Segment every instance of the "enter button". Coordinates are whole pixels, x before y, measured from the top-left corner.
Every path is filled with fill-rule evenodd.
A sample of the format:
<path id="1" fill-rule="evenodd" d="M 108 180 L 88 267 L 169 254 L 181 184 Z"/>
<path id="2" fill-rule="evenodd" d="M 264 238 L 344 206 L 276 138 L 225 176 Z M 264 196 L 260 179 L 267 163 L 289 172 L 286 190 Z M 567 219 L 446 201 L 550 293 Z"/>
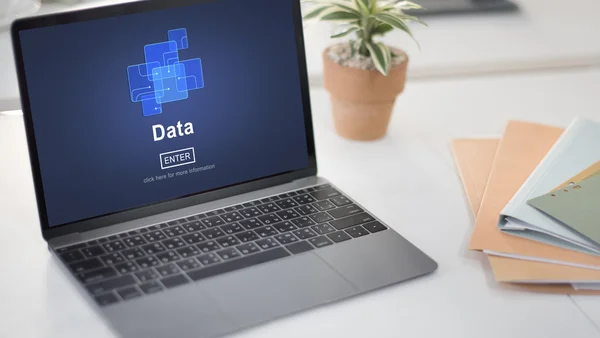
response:
<path id="1" fill-rule="evenodd" d="M 195 156 L 195 152 L 193 147 L 191 148 L 187 148 L 160 154 L 161 169 L 166 169 L 196 163 Z"/>

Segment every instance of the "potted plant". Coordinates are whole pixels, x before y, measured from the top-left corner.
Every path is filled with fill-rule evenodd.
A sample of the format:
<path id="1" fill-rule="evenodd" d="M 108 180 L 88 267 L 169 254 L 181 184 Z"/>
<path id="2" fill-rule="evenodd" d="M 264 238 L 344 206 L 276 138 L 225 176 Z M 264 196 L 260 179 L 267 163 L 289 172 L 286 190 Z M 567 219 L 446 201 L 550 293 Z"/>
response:
<path id="1" fill-rule="evenodd" d="M 304 20 L 329 21 L 339 23 L 330 38 L 341 38 L 353 34 L 357 37 L 346 42 L 330 46 L 323 53 L 324 68 L 323 73 L 324 87 L 329 91 L 336 130 L 343 137 L 358 140 L 372 140 L 380 138 L 385 135 L 396 98 L 404 89 L 408 62 L 408 55 L 398 48 L 390 47 L 375 39 L 395 29 L 402 30 L 414 38 L 408 26 L 409 21 L 425 24 L 416 17 L 405 14 L 402 10 L 422 8 L 413 2 L 394 0 L 381 1 L 373 0 L 307 0 L 303 2 L 312 4 L 304 15 Z"/>

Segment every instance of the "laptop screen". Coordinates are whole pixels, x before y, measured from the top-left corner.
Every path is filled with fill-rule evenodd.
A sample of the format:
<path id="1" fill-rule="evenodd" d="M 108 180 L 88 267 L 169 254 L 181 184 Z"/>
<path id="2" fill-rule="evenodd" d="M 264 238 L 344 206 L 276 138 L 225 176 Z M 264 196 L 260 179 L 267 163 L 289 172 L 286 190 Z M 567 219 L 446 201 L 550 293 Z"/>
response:
<path id="1" fill-rule="evenodd" d="M 292 7 L 292 0 L 220 0 L 200 4 L 20 31 L 20 42 L 49 226 L 56 226 L 171 200 L 270 176 L 306 168 L 309 160 Z"/>

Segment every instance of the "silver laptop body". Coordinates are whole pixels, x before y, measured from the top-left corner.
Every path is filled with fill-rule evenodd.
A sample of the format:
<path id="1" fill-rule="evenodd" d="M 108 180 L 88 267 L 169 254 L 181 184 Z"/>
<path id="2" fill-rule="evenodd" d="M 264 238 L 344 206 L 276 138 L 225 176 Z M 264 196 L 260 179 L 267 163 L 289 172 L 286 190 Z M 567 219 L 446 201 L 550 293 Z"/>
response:
<path id="1" fill-rule="evenodd" d="M 39 105 L 33 105 L 35 81 L 26 73 L 32 56 L 27 54 L 22 32 L 107 18 L 112 19 L 190 6 L 203 6 L 232 0 L 178 0 L 174 1 L 147 1 L 21 20 L 13 25 L 12 31 L 30 154 L 42 231 L 50 250 L 73 281 L 73 285 L 119 335 L 125 337 L 217 337 L 301 311 L 421 276 L 433 272 L 438 266 L 433 260 L 317 173 L 299 4 L 297 0 L 244 0 L 258 6 L 270 1 L 287 2 L 293 11 L 287 20 L 295 32 L 308 154 L 308 166 L 293 171 L 200 192 L 192 195 L 55 226 L 50 225 L 47 207 L 48 190 L 42 173 L 44 166 L 40 136 L 35 129 Z M 80 142 L 87 136 L 79 133 Z M 194 32 L 188 28 L 190 38 Z"/>

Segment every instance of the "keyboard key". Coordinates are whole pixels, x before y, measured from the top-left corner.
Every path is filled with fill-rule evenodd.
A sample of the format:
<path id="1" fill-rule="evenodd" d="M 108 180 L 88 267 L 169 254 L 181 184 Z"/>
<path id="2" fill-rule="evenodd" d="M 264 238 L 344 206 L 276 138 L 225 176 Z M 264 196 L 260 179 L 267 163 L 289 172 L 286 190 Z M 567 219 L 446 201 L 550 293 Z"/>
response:
<path id="1" fill-rule="evenodd" d="M 163 223 L 159 225 L 160 230 L 161 229 L 165 229 L 169 227 L 170 226 L 166 223 Z"/>
<path id="2" fill-rule="evenodd" d="M 132 275 L 126 275 L 124 276 L 116 277 L 99 282 L 87 285 L 88 290 L 93 294 L 98 294 L 110 291 L 114 289 L 121 288 L 137 284 Z"/>
<path id="3" fill-rule="evenodd" d="M 279 243 L 272 238 L 268 238 L 264 239 L 256 241 L 256 243 L 258 246 L 264 250 L 265 250 L 279 246 Z"/>
<path id="4" fill-rule="evenodd" d="M 225 233 L 230 235 L 244 231 L 244 228 L 238 223 L 232 223 L 222 226 L 221 228 Z"/>
<path id="5" fill-rule="evenodd" d="M 149 270 L 146 270 L 135 273 L 136 277 L 142 282 L 152 281 L 153 280 L 159 277 L 159 274 L 153 270 L 151 269 L 147 269 Z"/>
<path id="6" fill-rule="evenodd" d="M 293 210 L 296 210 L 300 215 L 305 216 L 313 214 L 319 212 L 316 208 L 309 204 L 307 204 L 296 208 Z"/>
<path id="7" fill-rule="evenodd" d="M 363 227 L 369 231 L 369 232 L 374 233 L 382 231 L 387 229 L 387 227 L 377 221 L 375 221 L 363 225 Z"/>
<path id="8" fill-rule="evenodd" d="M 121 233 L 117 235 L 120 239 L 123 239 L 128 237 L 130 236 L 126 233 Z"/>
<path id="9" fill-rule="evenodd" d="M 183 275 L 180 274 L 162 279 L 161 281 L 164 286 L 168 288 L 173 288 L 188 283 L 188 279 Z"/>
<path id="10" fill-rule="evenodd" d="M 187 245 L 186 241 L 184 241 L 184 239 L 177 237 L 173 238 L 172 238 L 165 240 L 164 239 L 161 243 L 169 250 L 178 248 L 183 247 Z M 195 244 L 193 243 L 188 243 L 191 244 Z M 195 234 L 191 234 L 189 235 L 193 235 Z"/>
<path id="11" fill-rule="evenodd" d="M 116 270 L 120 272 L 122 274 L 126 274 L 134 272 L 139 270 L 139 269 L 135 263 L 130 261 L 122 263 L 121 263 L 114 266 Z"/>
<path id="12" fill-rule="evenodd" d="M 295 207 L 297 207 L 299 204 L 297 202 L 290 198 L 286 198 L 279 201 L 275 202 L 281 209 L 289 209 Z"/>
<path id="13" fill-rule="evenodd" d="M 213 253 L 209 253 L 209 254 L 198 256 L 197 259 L 200 262 L 205 266 L 211 265 L 216 263 L 220 262 L 220 260 L 217 255 Z"/>
<path id="14" fill-rule="evenodd" d="M 196 218 L 200 220 L 208 217 L 208 215 L 204 214 L 199 214 L 195 216 Z"/>
<path id="15" fill-rule="evenodd" d="M 278 223 L 273 225 L 273 227 L 282 233 L 298 229 L 292 222 L 286 221 L 284 222 Z"/>
<path id="16" fill-rule="evenodd" d="M 297 219 L 292 220 L 292 224 L 293 222 L 297 227 L 302 228 L 313 225 L 315 225 L 315 222 L 311 219 L 310 218 L 305 216 Z"/>
<path id="17" fill-rule="evenodd" d="M 296 196 L 299 195 L 295 192 L 290 192 L 286 193 L 278 195 L 278 196 L 280 199 L 284 199 L 290 197 Z"/>
<path id="18" fill-rule="evenodd" d="M 85 243 L 79 243 L 81 244 L 77 244 L 62 248 L 56 249 L 56 252 L 60 254 L 68 251 L 80 249 L 84 248 L 88 245 Z"/>
<path id="19" fill-rule="evenodd" d="M 151 255 L 166 251 L 166 248 L 160 243 L 153 243 L 143 246 L 142 248 L 146 253 Z"/>
<path id="20" fill-rule="evenodd" d="M 101 261 L 97 258 L 91 258 L 89 259 L 69 264 L 69 266 L 73 272 L 77 273 L 78 272 L 82 272 L 91 270 L 103 267 L 104 266 Z"/>
<path id="21" fill-rule="evenodd" d="M 203 230 L 207 229 L 205 228 L 207 227 L 198 220 L 181 225 L 188 233 L 192 233 L 198 231 Z"/>
<path id="22" fill-rule="evenodd" d="M 147 228 L 143 228 L 138 231 L 142 234 L 149 232 L 149 229 Z"/>
<path id="23" fill-rule="evenodd" d="M 295 218 L 300 217 L 300 216 L 297 212 L 292 209 L 287 209 L 289 210 L 285 210 L 277 212 L 276 213 L 281 219 L 285 220 L 289 220 Z"/>
<path id="24" fill-rule="evenodd" d="M 316 208 L 322 211 L 330 210 L 331 209 L 336 208 L 336 205 L 331 202 L 328 200 L 323 200 L 312 204 L 316 207 Z"/>
<path id="25" fill-rule="evenodd" d="M 356 238 L 368 235 L 369 233 L 366 229 L 361 226 L 357 226 L 346 229 L 345 231 L 354 238 Z"/>
<path id="26" fill-rule="evenodd" d="M 105 250 L 110 253 L 111 252 L 119 251 L 120 250 L 125 249 L 125 245 L 120 241 L 114 241 L 112 242 L 106 243 L 102 245 Z"/>
<path id="27" fill-rule="evenodd" d="M 202 222 L 206 227 L 211 228 L 222 225 L 226 224 L 225 223 L 219 216 L 214 216 L 204 219 L 202 219 Z"/>
<path id="28" fill-rule="evenodd" d="M 136 263 L 143 269 L 145 269 L 153 266 L 157 266 L 161 263 L 160 262 L 156 257 L 152 256 L 147 256 L 149 257 L 144 257 L 136 260 Z"/>
<path id="29" fill-rule="evenodd" d="M 81 273 L 77 275 L 82 282 L 87 283 L 95 282 L 101 280 L 117 276 L 117 272 L 114 268 L 110 267 L 105 267 L 103 268 L 97 269 L 90 271 Z"/>
<path id="30" fill-rule="evenodd" d="M 294 196 L 293 198 L 297 203 L 301 205 L 308 204 L 314 202 L 316 202 L 316 199 L 308 194 L 304 194 L 306 195 Z"/>
<path id="31" fill-rule="evenodd" d="M 362 209 L 354 204 L 350 204 L 339 208 L 337 209 L 328 211 L 329 214 L 337 219 L 363 212 L 363 209 Z"/>
<path id="32" fill-rule="evenodd" d="M 100 256 L 105 254 L 106 253 L 104 249 L 100 246 L 96 245 L 97 246 L 93 246 L 81 249 L 81 251 L 85 256 L 89 258 L 94 257 Z"/>
<path id="33" fill-rule="evenodd" d="M 353 203 L 348 198 L 342 195 L 335 197 L 330 199 L 330 201 L 334 203 L 335 205 L 340 206 L 341 206 Z"/>
<path id="34" fill-rule="evenodd" d="M 328 188 L 322 189 L 311 193 L 309 194 L 317 200 L 323 200 L 342 195 L 340 193 L 340 192 L 335 189 L 330 187 L 331 188 Z"/>
<path id="35" fill-rule="evenodd" d="M 226 248 L 232 246 L 236 246 L 234 245 L 240 244 L 240 242 L 236 237 L 232 236 L 228 236 L 226 237 L 222 237 L 216 240 L 221 246 L 221 247 Z"/>
<path id="36" fill-rule="evenodd" d="M 315 249 L 312 245 L 305 241 L 301 241 L 293 244 L 287 245 L 286 248 L 293 254 L 298 254 Z"/>
<path id="37" fill-rule="evenodd" d="M 201 243 L 197 245 L 197 247 L 200 251 L 205 253 L 220 249 L 220 246 L 214 241 L 206 241 L 208 242 Z"/>
<path id="38" fill-rule="evenodd" d="M 310 218 L 318 224 L 327 222 L 334 219 L 328 213 L 324 212 L 319 212 L 321 213 L 317 213 L 310 216 Z"/>
<path id="39" fill-rule="evenodd" d="M 317 236 L 317 234 L 309 228 L 306 228 L 302 229 L 294 231 L 293 232 L 295 236 L 302 240 L 310 238 Z"/>
<path id="40" fill-rule="evenodd" d="M 339 230 L 345 229 L 351 227 L 369 222 L 374 221 L 374 218 L 369 215 L 365 213 L 359 213 L 348 217 L 329 222 L 332 226 Z"/>
<path id="41" fill-rule="evenodd" d="M 243 206 L 246 208 L 256 206 L 261 204 L 263 203 L 258 200 L 254 201 L 252 201 L 244 203 Z"/>
<path id="42" fill-rule="evenodd" d="M 352 239 L 351 238 L 349 235 L 342 231 L 338 231 L 327 235 L 330 239 L 336 243 L 342 242 L 348 240 Z"/>
<path id="43" fill-rule="evenodd" d="M 252 219 L 244 220 L 239 222 L 243 227 L 249 230 L 257 228 L 262 226 L 265 225 L 258 220 L 259 219 L 253 218 Z"/>
<path id="44" fill-rule="evenodd" d="M 230 223 L 242 220 L 245 219 L 237 212 L 232 212 L 221 215 L 221 217 L 226 223 Z"/>
<path id="45" fill-rule="evenodd" d="M 118 300 L 117 296 L 112 293 L 108 293 L 106 294 L 98 295 L 94 297 L 97 303 L 101 306 L 105 306 L 110 305 L 116 303 L 118 303 L 119 299 Z"/>
<path id="46" fill-rule="evenodd" d="M 112 265 L 126 261 L 120 253 L 112 253 L 114 254 L 110 254 L 103 256 L 101 256 L 100 259 L 107 265 Z"/>
<path id="47" fill-rule="evenodd" d="M 206 213 L 207 216 L 210 217 L 216 216 L 222 214 L 226 213 L 225 212 L 223 209 L 217 209 L 219 210 L 214 210 Z"/>
<path id="48" fill-rule="evenodd" d="M 109 242 L 110 241 L 114 241 L 120 238 L 116 235 L 112 235 L 108 237 Z"/>
<path id="49" fill-rule="evenodd" d="M 282 210 L 274 203 L 266 203 L 261 205 L 260 204 L 257 208 L 263 213 L 266 214 Z"/>
<path id="50" fill-rule="evenodd" d="M 238 212 L 246 218 L 249 218 L 259 216 L 263 214 L 255 207 L 249 207 L 251 208 L 244 209 Z"/>
<path id="51" fill-rule="evenodd" d="M 175 251 L 167 251 L 169 252 L 160 253 L 156 255 L 157 259 L 161 261 L 163 263 L 167 263 L 178 260 L 181 258 Z"/>
<path id="52" fill-rule="evenodd" d="M 198 268 L 201 266 L 196 259 L 192 258 L 190 258 L 177 263 L 178 266 L 184 271 L 186 271 Z"/>
<path id="53" fill-rule="evenodd" d="M 176 250 L 179 255 L 184 258 L 191 257 L 195 256 L 200 254 L 200 250 L 194 246 L 191 246 L 193 245 L 182 248 L 180 248 Z"/>
<path id="54" fill-rule="evenodd" d="M 208 239 L 214 239 L 225 235 L 225 233 L 219 228 L 211 228 L 213 229 L 209 229 L 201 231 L 202 234 Z"/>
<path id="55" fill-rule="evenodd" d="M 314 187 L 316 190 L 320 190 L 331 187 L 331 185 L 329 184 L 324 184 Z"/>
<path id="56" fill-rule="evenodd" d="M 291 256 L 284 248 L 276 248 L 274 249 L 239 258 L 231 261 L 216 265 L 188 272 L 187 273 L 190 278 L 195 281 L 221 274 L 233 271 L 255 265 L 260 264 L 281 258 Z"/>
<path id="57" fill-rule="evenodd" d="M 136 298 L 142 296 L 142 294 L 140 290 L 139 290 L 135 287 L 129 287 L 118 290 L 117 291 L 117 292 L 121 297 L 124 300 L 128 300 Z"/>
<path id="58" fill-rule="evenodd" d="M 246 231 L 235 235 L 240 241 L 245 243 L 246 242 L 253 241 L 259 239 L 259 236 L 257 235 L 252 231 Z"/>
<path id="59" fill-rule="evenodd" d="M 156 281 L 152 281 L 139 285 L 139 287 L 146 295 L 153 294 L 159 292 L 163 290 L 163 286 L 158 282 Z"/>
<path id="60" fill-rule="evenodd" d="M 254 243 L 245 243 L 247 244 L 243 244 L 236 247 L 243 255 L 246 255 L 258 252 L 260 251 L 259 247 Z"/>
<path id="61" fill-rule="evenodd" d="M 129 247 L 137 247 L 147 243 L 140 235 L 136 235 L 125 239 L 122 241 Z"/>
<path id="62" fill-rule="evenodd" d="M 130 236 L 136 236 L 140 234 L 139 230 L 131 230 L 133 231 L 129 231 L 128 234 Z"/>
<path id="63" fill-rule="evenodd" d="M 153 242 L 166 239 L 166 236 L 159 230 L 155 230 L 157 231 L 152 231 L 143 235 L 147 242 Z"/>
<path id="64" fill-rule="evenodd" d="M 257 217 L 264 225 L 270 225 L 274 223 L 281 222 L 282 220 L 275 214 L 268 214 L 270 215 L 265 215 Z"/>
<path id="65" fill-rule="evenodd" d="M 312 228 L 317 234 L 322 235 L 324 235 L 335 231 L 337 230 L 327 223 L 323 224 L 320 224 L 312 227 Z"/>
<path id="66" fill-rule="evenodd" d="M 101 238 L 96 241 L 100 244 L 108 242 L 108 239 L 106 238 Z"/>
<path id="67" fill-rule="evenodd" d="M 177 226 L 166 229 L 162 232 L 166 233 L 164 234 L 171 238 L 173 237 L 180 236 L 187 234 L 187 233 L 183 228 L 183 227 L 179 225 Z"/>
<path id="68" fill-rule="evenodd" d="M 61 259 L 66 263 L 72 263 L 81 260 L 85 259 L 85 256 L 78 250 L 72 250 L 74 251 L 70 251 L 60 254 Z"/>
<path id="69" fill-rule="evenodd" d="M 281 234 L 274 237 L 277 241 L 283 245 L 289 244 L 295 242 L 299 241 L 298 240 L 292 233 L 284 233 L 286 234 Z"/>
<path id="70" fill-rule="evenodd" d="M 171 264 L 168 264 L 161 266 L 155 268 L 158 273 L 162 276 L 166 276 L 178 273 L 180 271 L 179 270 L 175 264 L 169 263 Z"/>
<path id="71" fill-rule="evenodd" d="M 239 257 L 242 255 L 234 248 L 229 248 L 217 252 L 218 255 L 224 260 L 228 260 Z"/>
<path id="72" fill-rule="evenodd" d="M 331 245 L 333 242 L 326 237 L 324 236 L 320 236 L 313 238 L 309 239 L 309 241 L 314 247 L 319 248 Z"/>
<path id="73" fill-rule="evenodd" d="M 258 228 L 254 230 L 261 238 L 271 237 L 270 236 L 278 234 L 278 231 L 276 230 L 271 226 L 266 226 L 264 227 Z"/>
<path id="74" fill-rule="evenodd" d="M 180 223 L 176 220 L 172 221 L 170 221 L 166 223 L 170 226 L 174 226 L 179 224 Z"/>
<path id="75" fill-rule="evenodd" d="M 127 260 L 131 260 L 143 257 L 147 254 L 140 248 L 134 248 L 132 249 L 124 250 L 122 253 L 122 254 Z"/>
<path id="76" fill-rule="evenodd" d="M 196 244 L 201 242 L 205 240 L 205 238 L 200 232 L 196 232 L 194 233 L 188 234 L 184 236 L 182 236 L 183 241 L 188 244 Z M 216 229 L 203 230 L 206 231 L 218 230 L 218 228 L 217 227 Z"/>
<path id="77" fill-rule="evenodd" d="M 267 203 L 277 201 L 279 198 L 276 196 L 273 196 L 259 200 L 263 203 Z"/>

